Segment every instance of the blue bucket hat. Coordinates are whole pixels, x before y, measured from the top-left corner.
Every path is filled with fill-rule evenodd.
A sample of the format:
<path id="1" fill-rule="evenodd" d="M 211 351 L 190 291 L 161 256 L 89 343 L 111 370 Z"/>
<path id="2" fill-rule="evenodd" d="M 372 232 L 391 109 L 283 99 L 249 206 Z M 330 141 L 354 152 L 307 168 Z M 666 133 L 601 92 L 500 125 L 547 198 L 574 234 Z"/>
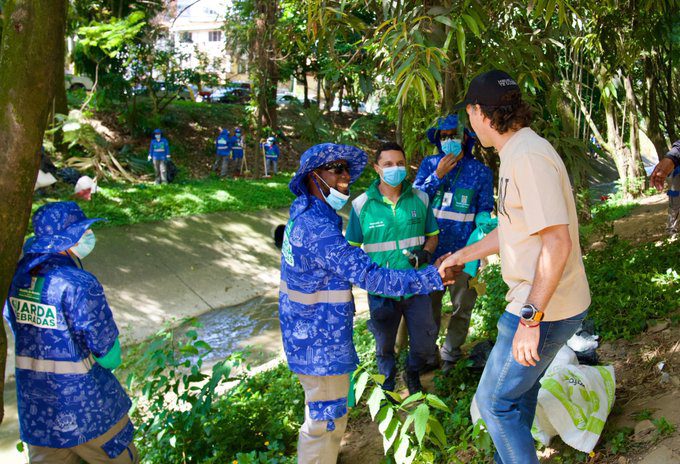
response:
<path id="1" fill-rule="evenodd" d="M 156 129 L 155 129 L 153 133 L 156 134 L 162 134 L 162 131 L 158 128 Z"/>
<path id="2" fill-rule="evenodd" d="M 300 165 L 289 185 L 290 190 L 297 196 L 308 194 L 304 181 L 307 175 L 315 169 L 334 161 L 341 160 L 346 160 L 349 166 L 351 180 L 350 183 L 355 182 L 363 171 L 368 159 L 367 154 L 359 148 L 353 146 L 328 143 L 322 143 L 314 146 L 305 151 L 302 155 L 300 161 Z"/>
<path id="3" fill-rule="evenodd" d="M 99 218 L 88 219 L 78 205 L 74 202 L 55 202 L 40 207 L 33 216 L 34 237 L 24 247 L 24 253 L 56 253 L 68 250 L 77 243 L 92 224 L 103 219 Z"/>
<path id="4" fill-rule="evenodd" d="M 457 114 L 452 114 L 445 117 L 439 117 L 435 126 L 428 129 L 427 133 L 427 137 L 431 144 L 439 146 L 440 138 L 440 134 L 441 130 L 450 130 L 458 128 L 458 118 Z"/>

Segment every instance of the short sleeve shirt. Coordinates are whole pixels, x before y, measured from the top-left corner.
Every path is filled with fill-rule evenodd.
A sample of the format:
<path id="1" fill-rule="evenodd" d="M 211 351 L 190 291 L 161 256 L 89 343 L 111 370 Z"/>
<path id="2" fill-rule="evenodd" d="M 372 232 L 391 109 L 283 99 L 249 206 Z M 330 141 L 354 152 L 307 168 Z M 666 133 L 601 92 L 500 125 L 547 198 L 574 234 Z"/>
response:
<path id="1" fill-rule="evenodd" d="M 500 151 L 500 164 L 498 196 L 499 239 L 502 275 L 509 288 L 506 298 L 508 302 L 506 310 L 517 315 L 530 294 L 542 245 L 538 232 L 546 228 L 557 225 L 567 225 L 572 243 L 572 249 L 557 287 L 546 308 L 538 308 L 545 311 L 545 321 L 562 320 L 579 314 L 590 306 L 590 292 L 580 250 L 577 215 L 572 189 L 564 163 L 549 142 L 527 127 L 516 132 L 506 143 Z"/>

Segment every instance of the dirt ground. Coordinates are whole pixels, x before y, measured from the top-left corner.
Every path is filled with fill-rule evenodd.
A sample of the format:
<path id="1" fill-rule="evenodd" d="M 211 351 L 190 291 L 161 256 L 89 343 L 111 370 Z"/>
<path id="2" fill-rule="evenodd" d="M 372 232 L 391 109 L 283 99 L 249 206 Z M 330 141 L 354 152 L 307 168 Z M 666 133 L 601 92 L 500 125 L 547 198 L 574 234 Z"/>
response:
<path id="1" fill-rule="evenodd" d="M 677 309 L 667 320 L 651 321 L 648 330 L 631 341 L 619 340 L 602 344 L 598 350 L 602 364 L 614 365 L 617 385 L 616 400 L 605 431 L 623 432 L 626 452 L 614 453 L 610 447 L 599 444 L 587 463 L 620 464 L 680 464 L 680 327 L 677 323 L 680 313 L 680 300 Z M 664 193 L 644 199 L 627 217 L 614 221 L 614 233 L 622 238 L 634 242 L 657 241 L 665 237 L 665 225 L 667 209 L 667 198 Z M 342 445 L 339 463 L 378 464 L 383 458 L 382 439 L 376 424 L 363 415 L 354 421 L 350 420 Z M 567 447 L 556 438 L 552 446 L 540 451 L 541 461 L 545 463 L 562 463 L 561 451 Z M 422 379 L 427 390 L 433 391 L 431 380 L 432 373 Z M 665 428 L 661 419 L 671 426 Z M 676 321 L 673 325 L 670 318 Z"/>

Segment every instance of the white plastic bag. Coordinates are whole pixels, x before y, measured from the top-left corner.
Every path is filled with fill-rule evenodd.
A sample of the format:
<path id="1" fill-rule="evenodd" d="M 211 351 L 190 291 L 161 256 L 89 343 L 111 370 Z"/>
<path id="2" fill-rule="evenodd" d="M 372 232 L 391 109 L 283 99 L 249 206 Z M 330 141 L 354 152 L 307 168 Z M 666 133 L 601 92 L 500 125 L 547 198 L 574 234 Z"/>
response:
<path id="1" fill-rule="evenodd" d="M 574 351 L 565 345 L 558 353 L 541 380 L 537 408 L 532 430 L 533 437 L 544 445 L 548 445 L 553 436 L 559 435 L 565 443 L 580 451 L 588 453 L 593 450 L 601 434 L 615 398 L 615 374 L 612 366 L 589 366 L 579 365 Z M 481 419 L 475 398 L 472 403 L 470 412 L 474 423 Z"/>

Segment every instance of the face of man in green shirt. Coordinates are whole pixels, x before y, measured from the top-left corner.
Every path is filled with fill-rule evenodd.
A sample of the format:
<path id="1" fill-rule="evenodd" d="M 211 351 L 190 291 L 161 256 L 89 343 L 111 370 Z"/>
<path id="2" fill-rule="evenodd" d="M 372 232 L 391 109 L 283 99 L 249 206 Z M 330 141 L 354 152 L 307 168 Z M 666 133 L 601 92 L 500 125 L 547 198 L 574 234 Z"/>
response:
<path id="1" fill-rule="evenodd" d="M 397 168 L 406 169 L 406 162 L 405 155 L 402 151 L 394 149 L 381 151 L 377 156 L 376 162 L 374 164 L 374 168 L 376 172 L 380 177 L 382 186 L 384 187 L 389 186 L 401 190 L 401 183 L 394 185 L 395 181 L 390 179 L 393 178 L 398 177 L 398 173 L 394 172 Z"/>

